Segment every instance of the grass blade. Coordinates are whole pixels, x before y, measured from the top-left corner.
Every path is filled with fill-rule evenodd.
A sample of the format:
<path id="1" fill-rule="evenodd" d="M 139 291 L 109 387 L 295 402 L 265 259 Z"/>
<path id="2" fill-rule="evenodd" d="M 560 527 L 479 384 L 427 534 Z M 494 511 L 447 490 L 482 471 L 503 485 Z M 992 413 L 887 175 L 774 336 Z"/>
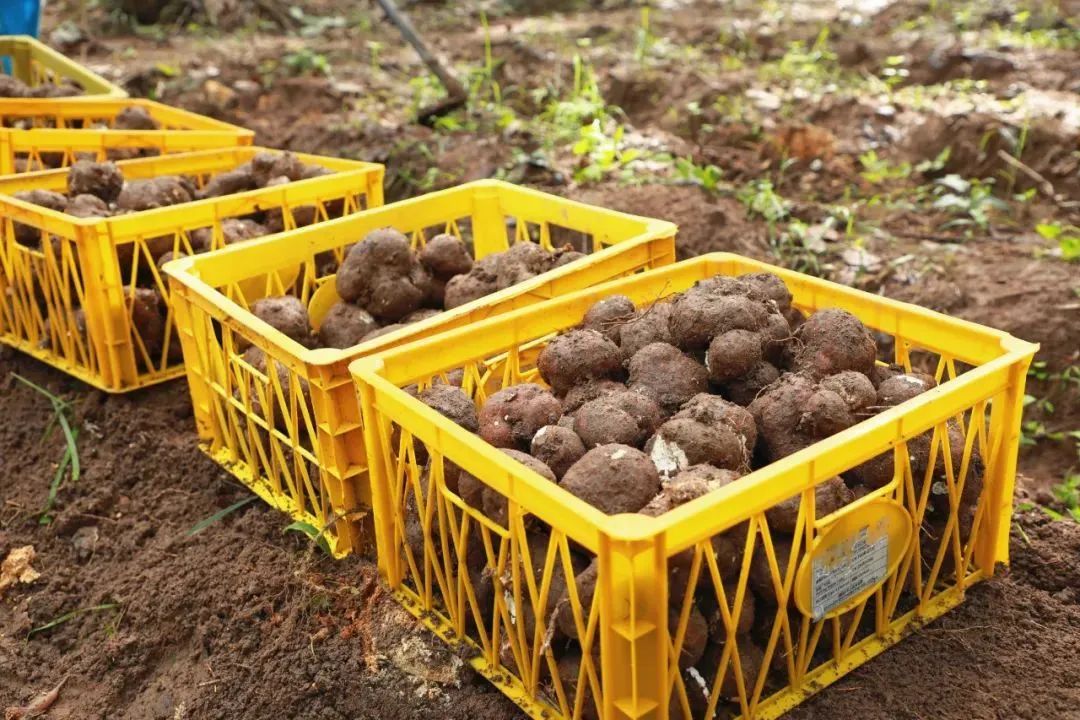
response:
<path id="1" fill-rule="evenodd" d="M 235 503 L 198 522 L 186 532 L 186 536 L 189 537 L 196 535 L 235 511 L 256 500 L 257 496 L 251 496 Z"/>
<path id="2" fill-rule="evenodd" d="M 39 519 L 39 524 L 48 524 L 51 520 L 49 514 L 62 483 L 64 475 L 71 461 L 72 457 L 69 447 L 65 452 L 62 458 L 48 492 L 47 499 Z M 77 430 L 75 435 L 77 438 Z"/>
<path id="3" fill-rule="evenodd" d="M 31 629 L 27 634 L 27 639 L 36 634 L 54 628 L 82 614 L 107 610 L 119 607 L 119 603 L 108 603 L 89 607 L 77 609 L 64 614 L 56 618 L 41 626 Z"/>
<path id="4" fill-rule="evenodd" d="M 67 444 L 67 453 L 66 457 L 70 455 L 72 482 L 78 482 L 80 475 L 80 463 L 76 441 L 76 433 L 71 427 L 64 413 L 58 407 L 56 417 L 63 433 Z"/>
<path id="5" fill-rule="evenodd" d="M 59 405 L 64 408 L 68 408 L 70 403 L 53 394 L 41 386 L 16 373 L 11 373 L 12 377 L 49 399 L 55 405 Z"/>
<path id="6" fill-rule="evenodd" d="M 318 530 L 315 526 L 310 523 L 302 521 L 296 521 L 287 526 L 283 529 L 283 533 L 291 531 L 299 532 L 305 535 L 328 555 L 332 554 L 328 540 L 325 536 L 323 531 Z"/>

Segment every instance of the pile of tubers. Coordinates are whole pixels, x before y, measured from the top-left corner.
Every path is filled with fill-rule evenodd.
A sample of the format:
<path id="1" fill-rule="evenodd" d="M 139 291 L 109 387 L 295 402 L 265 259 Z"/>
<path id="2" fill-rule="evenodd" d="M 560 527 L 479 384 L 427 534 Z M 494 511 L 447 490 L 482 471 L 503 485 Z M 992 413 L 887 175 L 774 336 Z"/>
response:
<path id="1" fill-rule="evenodd" d="M 315 332 L 303 302 L 292 296 L 271 297 L 252 303 L 253 314 L 306 347 L 348 348 L 480 298 L 584 257 L 568 246 L 550 253 L 531 241 L 516 243 L 504 252 L 490 254 L 475 262 L 467 244 L 452 234 L 439 234 L 427 241 L 421 249 L 414 251 L 407 236 L 392 228 L 380 228 L 370 232 L 359 242 L 350 247 L 336 273 L 335 284 L 340 301 L 330 308 Z"/>
<path id="2" fill-rule="evenodd" d="M 9 99 L 24 99 L 31 98 L 38 99 L 75 97 L 83 94 L 84 90 L 69 80 L 58 83 L 44 82 L 35 87 L 30 86 L 21 80 L 11 75 L 0 73 L 0 98 Z"/>
<path id="3" fill-rule="evenodd" d="M 160 176 L 147 179 L 125 179 L 122 168 L 111 161 L 78 160 L 68 170 L 66 193 L 38 189 L 16 192 L 14 198 L 79 218 L 107 218 L 177 205 L 326 175 L 332 171 L 320 166 L 305 164 L 291 152 L 259 152 L 247 163 L 210 177 L 200 189 L 194 178 L 181 175 Z M 145 255 L 136 253 L 134 242 L 115 245 L 116 256 L 129 304 L 134 332 L 150 357 L 155 359 L 162 353 L 168 331 L 165 301 Z M 221 219 L 222 242 L 227 245 L 282 231 L 286 227 L 282 208 L 272 207 L 241 217 Z M 26 223 L 13 223 L 14 240 L 19 244 L 37 250 L 44 250 L 46 241 L 55 256 L 61 257 L 64 251 L 75 252 L 75 246 Z M 159 267 L 173 258 L 175 237 L 171 234 L 147 239 L 145 245 L 149 259 Z M 187 231 L 187 239 L 194 254 L 212 250 L 213 228 L 205 227 Z M 298 226 L 313 224 L 319 216 L 315 205 L 292 208 L 293 219 Z M 74 310 L 75 331 L 86 336 L 85 310 L 79 307 Z M 174 336 L 169 345 L 169 361 L 180 360 L 180 344 Z M 138 125 L 142 108 L 127 108 L 128 123 Z M 343 204 L 330 202 L 326 210 L 331 217 L 343 213 Z M 46 348 L 53 341 L 47 327 L 41 342 Z"/>
<path id="4" fill-rule="evenodd" d="M 536 364 L 543 383 L 518 384 L 493 392 L 479 408 L 453 378 L 414 393 L 418 399 L 529 468 L 604 513 L 657 516 L 737 481 L 740 477 L 935 387 L 932 376 L 879 362 L 875 339 L 858 318 L 842 309 L 825 309 L 806 317 L 792 306 L 791 292 L 777 275 L 758 273 L 734 277 L 716 276 L 647 307 L 638 307 L 626 296 L 612 295 L 591 306 L 578 326 L 553 338 L 540 353 Z M 750 559 L 743 558 L 749 524 L 744 522 L 712 538 L 710 548 L 724 584 L 730 613 L 738 613 L 736 633 L 744 682 L 751 688 L 759 673 L 779 599 L 760 538 Z M 686 624 L 678 661 L 694 706 L 711 691 L 728 636 L 716 589 L 704 562 L 694 587 L 688 582 L 694 551 L 689 549 L 668 559 L 671 633 Z M 573 693 L 581 664 L 580 629 L 587 622 L 598 574 L 597 561 L 570 544 L 581 614 L 575 618 L 561 561 L 556 561 L 544 614 L 564 690 Z M 818 519 L 889 483 L 894 477 L 894 453 L 890 451 L 816 486 L 815 511 Z M 928 473 L 932 484 L 922 535 L 935 554 L 950 512 L 943 453 L 929 469 L 931 432 L 908 442 L 911 471 L 918 491 Z M 496 523 L 507 524 L 507 499 L 447 460 L 443 463 L 445 487 Z M 766 519 L 781 574 L 787 571 L 794 533 L 800 529 L 801 495 L 767 509 Z M 962 541 L 967 541 L 982 485 L 982 461 L 975 446 L 960 503 L 959 518 Z M 426 536 L 411 495 L 405 509 L 405 545 L 418 558 L 441 547 L 438 537 Z M 465 555 L 477 595 L 490 601 L 500 581 L 492 578 L 481 549 L 471 548 Z M 539 582 L 551 533 L 539 520 L 525 516 L 533 569 Z M 962 429 L 952 420 L 947 426 L 953 470 L 958 474 L 965 444 Z M 731 608 L 743 560 L 749 560 L 748 583 L 741 607 Z M 730 666 L 720 693 L 726 701 L 739 699 L 734 666 Z M 516 619 L 530 634 L 536 625 L 532 608 L 516 607 Z M 776 679 L 786 680 L 786 661 L 779 649 L 772 661 Z M 432 469 L 428 459 L 420 483 L 426 494 Z M 595 706 L 587 699 L 585 717 L 595 717 Z M 504 651 L 503 664 L 514 670 L 512 655 Z M 424 464 L 427 453 L 419 447 L 417 460 Z M 469 545 L 482 545 L 478 532 Z"/>

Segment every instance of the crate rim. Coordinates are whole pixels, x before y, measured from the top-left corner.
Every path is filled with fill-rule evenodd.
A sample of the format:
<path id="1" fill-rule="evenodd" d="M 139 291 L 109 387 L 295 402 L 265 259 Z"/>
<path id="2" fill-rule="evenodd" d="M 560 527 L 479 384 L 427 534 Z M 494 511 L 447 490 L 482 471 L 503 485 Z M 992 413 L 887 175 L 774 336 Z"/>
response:
<path id="1" fill-rule="evenodd" d="M 35 52 L 46 55 L 54 62 L 68 66 L 71 73 L 72 78 L 85 84 L 88 79 L 94 84 L 109 88 L 108 91 L 90 92 L 80 96 L 75 96 L 67 99 L 74 101 L 89 100 L 99 100 L 109 98 L 124 99 L 129 97 L 128 93 L 118 86 L 82 64 L 75 61 L 33 36 L 22 34 L 0 35 L 0 44 L 6 42 L 27 45 Z"/>
<path id="2" fill-rule="evenodd" d="M 206 256 L 193 255 L 169 261 L 163 268 L 165 274 L 201 297 L 204 301 L 214 304 L 233 321 L 243 323 L 271 345 L 286 352 L 304 365 L 327 367 L 354 360 L 360 352 L 364 355 L 375 353 L 407 336 L 428 330 L 458 315 L 465 315 L 485 304 L 496 304 L 547 284 L 554 279 L 576 272 L 572 264 L 554 269 L 506 289 L 501 290 L 369 341 L 345 349 L 325 348 L 309 349 L 285 335 L 243 308 L 200 277 L 197 267 L 207 261 Z M 646 229 L 633 238 L 588 255 L 593 258 L 624 251 L 631 244 L 644 244 L 661 237 L 675 235 L 678 226 L 671 222 L 608 209 L 553 195 L 500 180 L 482 179 L 402 200 L 302 229 L 282 232 L 220 249 L 212 253 L 214 262 L 226 262 L 233 255 L 250 255 L 258 253 L 261 247 L 276 244 L 287 234 L 294 235 L 298 232 L 314 235 L 332 231 L 335 227 L 356 222 L 359 218 L 418 205 L 439 195 L 462 194 L 481 189 L 502 190 L 532 195 L 536 197 L 586 207 L 641 222 Z"/>
<path id="3" fill-rule="evenodd" d="M 228 122 L 145 98 L 89 96 L 70 99 L 8 98 L 0 99 L 0 113 L 13 113 L 26 116 L 43 114 L 82 116 L 97 109 L 101 111 L 119 111 L 129 107 L 142 107 L 175 118 L 181 119 L 195 126 L 191 128 L 168 130 L 118 130 L 111 128 L 0 128 L 5 132 L 15 134 L 37 133 L 50 134 L 81 132 L 100 134 L 110 137 L 119 138 L 129 136 L 147 138 L 163 138 L 177 133 L 224 132 L 246 138 L 254 138 L 255 132 Z"/>
<path id="4" fill-rule="evenodd" d="M 607 515 L 521 464 L 485 441 L 414 398 L 382 374 L 399 356 L 421 352 L 434 343 L 451 346 L 467 335 L 480 334 L 493 327 L 510 325 L 519 317 L 534 315 L 553 303 L 570 305 L 578 298 L 594 296 L 633 282 L 640 274 L 563 295 L 559 298 L 354 360 L 349 367 L 353 378 L 423 417 L 433 433 L 446 438 L 497 466 L 514 484 L 521 480 L 530 494 L 558 504 L 565 515 L 558 524 L 568 526 L 576 522 L 583 528 L 582 535 L 572 538 L 597 553 L 601 534 L 616 542 L 634 544 L 677 533 L 677 542 L 669 543 L 665 551 L 669 556 L 746 518 L 752 512 L 747 506 L 762 510 L 825 480 L 815 480 L 815 467 L 839 446 L 849 446 L 892 428 L 901 428 L 888 447 L 924 432 L 951 415 L 952 411 L 941 413 L 941 421 L 904 422 L 915 412 L 948 405 L 959 393 L 976 389 L 994 375 L 1005 372 L 1018 363 L 1026 364 L 1040 347 L 1000 331 L 923 308 L 808 276 L 801 278 L 828 285 L 832 290 L 875 302 L 897 303 L 907 311 L 930 315 L 949 324 L 963 324 L 999 341 L 1003 354 L 903 403 L 739 478 L 736 482 L 698 498 L 655 518 L 637 514 Z M 757 266 L 760 271 L 781 271 L 781 275 L 794 272 L 727 252 L 706 254 L 679 264 L 736 261 Z M 866 460 L 885 450 L 878 445 L 866 444 L 859 449 Z M 748 501 L 736 512 L 731 506 L 734 497 Z M 675 265 L 647 272 L 661 275 Z M 1000 391 L 996 385 L 986 396 Z M 689 523 L 699 526 L 686 532 Z M 455 459 L 465 470 L 467 464 Z"/>
<path id="5" fill-rule="evenodd" d="M 175 214 L 177 208 L 186 209 L 206 207 L 227 198 L 244 199 L 284 192 L 286 188 L 307 187 L 330 176 L 319 176 L 295 181 L 271 188 L 260 188 L 213 198 L 208 198 L 106 218 L 82 218 L 34 204 L 0 192 L 0 206 L 7 205 L 79 229 L 96 227 L 104 234 L 111 225 L 147 219 L 151 220 L 169 214 Z M 265 152 L 285 153 L 285 150 L 255 146 L 238 146 L 183 153 L 175 153 L 158 157 L 118 161 L 117 166 L 121 168 L 174 161 L 179 164 L 186 160 L 198 159 L 228 152 L 252 153 Z M 385 166 L 379 163 L 300 153 L 292 153 L 304 161 L 316 162 L 332 160 L 339 165 L 352 165 L 347 169 L 334 170 L 333 176 L 363 175 L 372 172 L 385 173 Z M 0 184 L 23 184 L 32 181 L 66 177 L 71 168 L 60 168 L 0 177 Z"/>

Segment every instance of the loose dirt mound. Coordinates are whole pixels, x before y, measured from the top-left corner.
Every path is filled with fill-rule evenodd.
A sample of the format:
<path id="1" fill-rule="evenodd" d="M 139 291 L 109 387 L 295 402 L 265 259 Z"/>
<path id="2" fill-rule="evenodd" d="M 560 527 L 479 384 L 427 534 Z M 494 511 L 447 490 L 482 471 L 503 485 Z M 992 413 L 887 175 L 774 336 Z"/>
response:
<path id="1" fill-rule="evenodd" d="M 430 635 L 416 632 L 414 622 L 380 589 L 373 564 L 358 558 L 336 563 L 312 548 L 304 536 L 283 533 L 284 517 L 255 502 L 188 538 L 193 525 L 250 494 L 196 449 L 186 386 L 183 381 L 125 397 L 107 397 L 21 356 L 0 363 L 0 417 L 0 558 L 16 547 L 34 545 L 40 580 L 7 591 L 0 607 L 0 705 L 20 705 L 69 676 L 50 718 L 341 718 L 410 718 L 434 714 L 450 718 L 504 718 L 514 707 L 486 683 L 482 683 Z M 37 521 L 63 445 L 57 434 L 40 442 L 52 411 L 46 399 L 10 378 L 13 371 L 72 399 L 81 427 L 82 479 L 60 491 L 54 522 L 44 526 Z M 28 632 L 70 612 L 106 605 L 117 607 L 82 613 L 52 629 L 27 636 Z"/>

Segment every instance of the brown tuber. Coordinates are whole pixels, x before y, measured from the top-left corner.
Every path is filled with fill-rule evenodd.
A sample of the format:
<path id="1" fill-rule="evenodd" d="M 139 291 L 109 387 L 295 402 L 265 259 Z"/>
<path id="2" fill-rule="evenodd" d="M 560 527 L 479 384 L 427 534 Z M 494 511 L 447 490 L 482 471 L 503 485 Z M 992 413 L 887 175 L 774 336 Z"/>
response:
<path id="1" fill-rule="evenodd" d="M 285 335 L 303 345 L 311 344 L 311 331 L 307 308 L 298 298 L 291 296 L 282 296 L 259 299 L 251 307 L 251 311 L 254 315 Z"/>
<path id="2" fill-rule="evenodd" d="M 632 301 L 624 295 L 613 295 L 604 298 L 593 304 L 585 314 L 581 324 L 583 328 L 597 331 L 603 334 L 614 343 L 619 343 L 621 326 L 635 315 L 636 309 Z"/>
<path id="3" fill-rule="evenodd" d="M 555 424 L 545 426 L 539 429 L 532 439 L 530 447 L 531 455 L 547 465 L 558 479 L 562 478 L 568 469 L 585 454 L 586 448 L 580 437 L 571 429 Z"/>
<path id="4" fill-rule="evenodd" d="M 94 196 L 107 203 L 115 202 L 119 197 L 124 186 L 124 176 L 114 162 L 96 162 L 81 160 L 72 165 L 67 175 L 67 187 L 69 196 L 73 196 L 85 194 Z"/>
<path id="5" fill-rule="evenodd" d="M 473 261 L 464 242 L 451 234 L 440 234 L 429 240 L 419 254 L 420 260 L 433 277 L 446 281 L 457 275 L 469 273 L 473 265 Z"/>
<path id="6" fill-rule="evenodd" d="M 557 395 L 564 395 L 573 387 L 592 380 L 620 378 L 623 371 L 621 357 L 618 347 L 602 334 L 593 330 L 572 330 L 555 338 L 541 351 L 537 363 L 541 377 L 549 384 Z"/>
<path id="7" fill-rule="evenodd" d="M 634 513 L 641 509 L 656 495 L 660 488 L 659 476 L 651 460 L 642 452 L 630 446 L 617 444 L 600 445 L 590 450 L 566 472 L 559 484 L 570 493 L 608 514 Z"/>
<path id="8" fill-rule="evenodd" d="M 672 345 L 658 342 L 647 345 L 636 353 L 630 360 L 628 365 L 629 375 L 628 384 L 631 390 L 653 399 L 668 416 L 675 412 L 694 396 L 708 390 L 708 374 L 704 366 Z"/>
<path id="9" fill-rule="evenodd" d="M 661 419 L 660 409 L 655 402 L 645 395 L 630 391 L 625 390 L 584 403 L 574 414 L 574 430 L 587 448 L 614 443 L 639 446 L 654 432 Z"/>
<path id="10" fill-rule="evenodd" d="M 796 341 L 789 369 L 804 373 L 813 378 L 821 378 L 847 370 L 852 370 L 868 375 L 874 367 L 877 351 L 876 345 L 871 335 L 861 321 L 849 312 L 838 309 L 826 309 L 814 313 L 795 332 Z"/>
<path id="11" fill-rule="evenodd" d="M 555 424 L 563 412 L 561 404 L 547 389 L 535 384 L 525 383 L 504 388 L 490 396 L 479 412 L 479 434 L 487 442 L 497 447 L 528 451 L 534 436 L 542 427 Z"/>
<path id="12" fill-rule="evenodd" d="M 336 288 L 342 300 L 354 302 L 380 320 L 396 322 L 420 308 L 428 292 L 429 276 L 412 251 L 408 239 L 395 229 L 386 228 L 372 231 L 361 241 L 351 247 L 336 276 Z"/>

